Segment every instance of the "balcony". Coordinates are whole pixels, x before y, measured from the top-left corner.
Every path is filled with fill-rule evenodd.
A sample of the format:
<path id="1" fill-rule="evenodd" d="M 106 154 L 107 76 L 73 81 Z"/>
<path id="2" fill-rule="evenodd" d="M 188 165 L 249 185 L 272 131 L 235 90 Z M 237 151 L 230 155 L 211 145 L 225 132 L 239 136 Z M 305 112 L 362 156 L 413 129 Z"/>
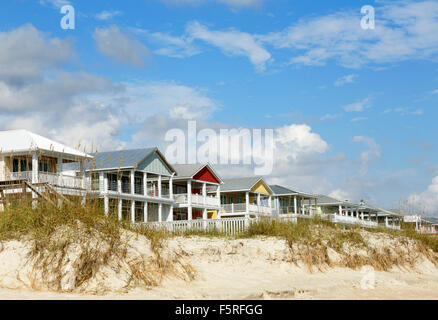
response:
<path id="1" fill-rule="evenodd" d="M 250 204 L 246 209 L 246 204 L 242 203 L 238 203 L 240 204 L 227 204 L 221 205 L 221 213 L 228 214 L 239 214 L 248 212 L 249 214 L 262 215 L 271 215 L 272 213 L 272 208 L 271 208 L 267 206 Z"/>
<path id="2" fill-rule="evenodd" d="M 38 172 L 38 180 L 37 178 L 38 183 L 47 183 L 51 185 L 66 188 L 82 189 L 87 187 L 89 185 L 81 177 L 66 175 L 61 175 L 58 173 Z M 24 172 L 18 172 L 6 173 L 5 180 L 7 181 L 20 180 L 24 180 L 32 182 L 32 171 L 26 171 Z"/>
<path id="3" fill-rule="evenodd" d="M 219 207 L 220 203 L 219 198 L 218 198 L 214 196 L 206 196 L 204 205 L 204 198 L 202 195 L 196 194 L 192 194 L 191 197 L 191 201 L 192 205 L 196 205 L 205 206 L 203 205 L 210 206 Z M 175 202 L 179 204 L 188 204 L 188 194 L 176 194 L 174 195 L 175 199 Z"/>
<path id="4" fill-rule="evenodd" d="M 367 220 L 363 220 L 356 217 L 339 215 L 335 214 L 337 215 L 328 215 L 328 220 L 329 220 L 334 223 L 338 223 L 352 225 L 356 225 L 356 224 L 360 225 L 364 227 L 372 228 L 376 228 L 379 224 L 375 221 Z"/>

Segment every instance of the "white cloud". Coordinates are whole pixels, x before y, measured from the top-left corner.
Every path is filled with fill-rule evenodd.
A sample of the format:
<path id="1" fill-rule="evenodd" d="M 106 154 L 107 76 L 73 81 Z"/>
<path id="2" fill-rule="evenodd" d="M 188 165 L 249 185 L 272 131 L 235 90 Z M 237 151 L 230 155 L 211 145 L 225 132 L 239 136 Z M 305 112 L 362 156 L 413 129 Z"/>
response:
<path id="1" fill-rule="evenodd" d="M 376 28 L 372 30 L 363 30 L 360 25 L 361 14 L 359 10 L 338 12 L 328 15 L 302 19 L 280 32 L 274 32 L 259 37 L 264 43 L 268 43 L 279 49 L 290 49 L 293 55 L 290 59 L 290 64 L 315 65 L 324 65 L 329 60 L 333 60 L 346 67 L 355 68 L 371 63 L 392 63 L 406 60 L 435 59 L 438 52 L 438 37 L 433 33 L 438 27 L 438 3 L 434 1 L 424 1 L 420 2 L 408 1 L 393 3 L 387 3 L 376 8 Z"/>
<path id="2" fill-rule="evenodd" d="M 73 45 L 70 41 L 57 38 L 49 38 L 31 24 L 27 24 L 11 31 L 0 32 L 0 81 L 4 81 L 9 84 L 13 84 L 19 86 L 40 80 L 45 69 L 55 67 L 62 63 L 66 63 L 74 57 Z"/>
<path id="3" fill-rule="evenodd" d="M 379 145 L 371 138 L 363 136 L 355 136 L 353 139 L 354 142 L 367 144 L 368 150 L 364 151 L 359 154 L 359 164 L 360 162 L 359 170 L 359 174 L 363 176 L 367 173 L 369 165 L 371 162 L 379 158 L 380 158 L 381 154 Z"/>
<path id="4" fill-rule="evenodd" d="M 418 116 L 423 114 L 425 112 L 421 109 L 416 109 L 414 110 L 410 108 L 400 107 L 396 108 L 394 108 L 386 109 L 383 113 L 383 114 L 396 113 L 402 116 L 411 115 L 416 115 Z"/>
<path id="5" fill-rule="evenodd" d="M 317 153 L 321 154 L 326 152 L 328 148 L 328 145 L 318 134 L 311 132 L 311 127 L 303 124 L 298 125 L 293 123 L 292 125 L 281 127 L 275 130 L 276 135 L 274 140 L 275 144 L 275 158 L 285 160 L 283 161 L 297 160 L 302 155 L 313 153 Z"/>
<path id="6" fill-rule="evenodd" d="M 369 98 L 364 99 L 364 100 L 347 105 L 343 107 L 344 111 L 349 112 L 360 112 L 364 111 L 364 109 L 369 107 Z"/>
<path id="7" fill-rule="evenodd" d="M 137 67 L 143 67 L 150 54 L 149 49 L 139 41 L 131 37 L 127 34 L 121 32 L 119 28 L 115 25 L 112 25 L 107 28 L 96 28 L 93 34 L 93 38 L 95 39 L 98 50 L 108 58 L 115 61 Z"/>
<path id="8" fill-rule="evenodd" d="M 196 21 L 189 24 L 188 25 L 186 30 L 188 34 L 195 39 L 202 40 L 221 49 L 226 54 L 232 56 L 246 56 L 256 68 L 259 71 L 264 71 L 267 63 L 271 58 L 271 54 L 259 43 L 255 37 L 250 34 L 233 29 L 225 31 L 214 31 L 210 30 L 205 26 Z"/>
<path id="9" fill-rule="evenodd" d="M 198 54 L 202 52 L 198 47 L 193 44 L 193 39 L 190 35 L 186 34 L 179 37 L 171 35 L 166 33 L 158 32 L 151 32 L 138 28 L 134 28 L 133 31 L 141 35 L 145 35 L 151 42 L 157 43 L 162 47 L 154 51 L 155 55 L 156 54 L 167 56 L 175 58 L 184 58 L 193 56 Z"/>
<path id="10" fill-rule="evenodd" d="M 124 103 L 129 114 L 134 118 L 128 120 L 134 122 L 141 122 L 151 116 L 161 113 L 176 119 L 182 119 L 186 120 L 197 119 L 208 119 L 212 113 L 220 107 L 219 103 L 207 95 L 207 90 L 200 88 L 191 87 L 169 81 L 164 81 L 160 82 L 137 82 L 125 83 L 126 88 L 126 92 L 123 92 L 117 97 L 122 100 L 125 99 Z"/>
<path id="11" fill-rule="evenodd" d="M 350 193 L 350 192 L 337 188 L 339 189 L 334 190 L 331 192 L 330 192 L 328 196 L 336 199 L 345 201 L 346 200 L 351 201 L 352 197 Z"/>
<path id="12" fill-rule="evenodd" d="M 334 86 L 338 86 L 336 87 L 343 86 L 344 84 L 353 83 L 354 83 L 354 79 L 358 76 L 355 74 L 351 74 L 344 76 L 340 78 L 335 81 Z"/>
<path id="13" fill-rule="evenodd" d="M 430 212 L 434 212 L 434 213 L 438 212 L 438 175 L 432 179 L 432 182 L 424 192 L 411 194 L 407 200 L 412 203 L 419 209 L 425 209 Z"/>
<path id="14" fill-rule="evenodd" d="M 356 122 L 368 120 L 368 118 L 366 117 L 356 117 L 352 119 L 351 118 L 351 122 Z"/>
<path id="15" fill-rule="evenodd" d="M 38 2 L 42 5 L 50 5 L 58 9 L 65 5 L 69 5 L 71 4 L 70 1 L 66 0 L 41 0 Z"/>
<path id="16" fill-rule="evenodd" d="M 136 33 L 144 35 L 151 41 L 159 44 L 162 47 L 153 52 L 162 55 L 178 58 L 184 58 L 193 56 L 205 51 L 205 48 L 201 48 L 199 43 L 203 42 L 218 48 L 226 55 L 231 57 L 240 56 L 247 57 L 259 72 L 264 71 L 267 63 L 273 61 L 270 54 L 254 36 L 248 33 L 233 29 L 218 31 L 210 29 L 196 21 L 188 23 L 182 36 L 174 36 L 168 33 L 156 32 L 149 32 L 148 30 L 134 29 Z"/>
<path id="17" fill-rule="evenodd" d="M 114 18 L 114 17 L 122 14 L 122 12 L 117 10 L 113 11 L 107 11 L 105 10 L 95 15 L 95 18 L 99 20 L 108 20 Z"/>

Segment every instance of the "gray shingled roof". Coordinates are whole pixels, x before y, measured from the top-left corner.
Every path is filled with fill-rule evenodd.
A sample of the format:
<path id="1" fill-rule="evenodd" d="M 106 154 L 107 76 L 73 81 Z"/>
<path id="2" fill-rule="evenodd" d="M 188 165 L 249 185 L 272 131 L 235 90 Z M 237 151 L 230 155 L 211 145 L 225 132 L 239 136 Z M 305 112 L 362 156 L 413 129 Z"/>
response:
<path id="1" fill-rule="evenodd" d="M 221 187 L 221 192 L 234 191 L 244 191 L 248 190 L 248 191 L 261 179 L 263 178 L 256 176 L 254 177 L 235 178 L 229 179 L 224 179 L 224 183 Z"/>
<path id="2" fill-rule="evenodd" d="M 159 151 L 158 148 L 142 148 L 140 149 L 123 150 L 115 151 L 101 152 L 97 153 L 91 155 L 95 157 L 95 163 L 94 170 L 107 169 L 111 169 L 120 167 L 123 168 L 131 168 L 137 165 L 149 155 L 155 151 Z M 79 163 L 71 163 L 69 164 L 63 164 L 63 171 L 72 170 L 79 170 Z M 87 162 L 86 166 L 86 170 L 90 169 L 92 165 L 94 160 Z M 174 168 L 168 164 L 171 169 Z"/>
<path id="3" fill-rule="evenodd" d="M 318 195 L 317 198 L 317 203 L 320 204 L 330 204 L 337 205 L 346 203 L 346 201 L 339 200 L 328 196 L 322 195 Z"/>
<path id="4" fill-rule="evenodd" d="M 206 165 L 203 164 L 198 163 L 194 164 L 176 164 L 172 165 L 175 170 L 177 174 L 178 175 L 174 178 L 190 178 L 192 177 Z"/>
<path id="5" fill-rule="evenodd" d="M 285 187 L 277 185 L 270 185 L 270 187 L 274 193 L 275 194 L 280 195 L 293 194 L 298 193 L 294 191 Z"/>
<path id="6" fill-rule="evenodd" d="M 145 158 L 150 154 L 158 148 L 143 148 L 141 149 L 137 149 L 114 151 L 104 152 L 100 152 L 96 154 L 91 154 L 96 158 L 95 165 L 95 170 L 103 169 L 107 168 L 130 167 L 134 167 L 137 163 L 137 165 Z M 122 157 L 122 162 L 120 161 Z M 86 168 L 89 169 L 89 167 Z"/>
<path id="7" fill-rule="evenodd" d="M 316 196 L 312 194 L 294 190 L 278 185 L 271 185 L 268 187 L 270 187 L 275 195 L 299 195 L 304 196 L 311 197 L 315 198 Z"/>

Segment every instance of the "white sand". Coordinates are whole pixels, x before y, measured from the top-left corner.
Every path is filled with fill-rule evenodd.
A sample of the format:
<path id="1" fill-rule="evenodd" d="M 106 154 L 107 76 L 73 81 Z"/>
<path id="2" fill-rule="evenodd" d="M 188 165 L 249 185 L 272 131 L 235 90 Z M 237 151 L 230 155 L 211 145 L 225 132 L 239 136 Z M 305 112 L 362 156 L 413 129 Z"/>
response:
<path id="1" fill-rule="evenodd" d="M 25 244 L 15 241 L 4 244 L 4 248 L 0 253 L 0 299 L 174 299 L 438 299 L 438 269 L 429 261 L 420 256 L 415 268 L 407 270 L 395 268 L 389 272 L 375 272 L 374 288 L 362 288 L 361 283 L 365 274 L 360 271 L 343 268 L 326 268 L 322 271 L 311 273 L 301 263 L 297 266 L 290 262 L 290 253 L 283 240 L 268 238 L 237 240 L 212 239 L 197 237 L 191 238 L 176 238 L 169 241 L 169 249 L 182 252 L 185 258 L 197 271 L 196 279 L 189 282 L 172 277 L 164 280 L 160 286 L 149 289 L 143 288 L 133 288 L 123 294 L 122 284 L 125 276 L 122 271 L 106 271 L 105 284 L 113 283 L 111 292 L 103 295 L 72 293 L 60 293 L 30 289 L 30 284 L 23 279 L 27 267 L 24 262 L 27 248 Z M 132 244 L 140 254 L 150 254 L 147 241 L 141 238 Z M 388 243 L 388 239 L 377 241 L 373 241 L 377 244 Z M 22 281 L 17 280 L 17 273 L 22 277 Z"/>

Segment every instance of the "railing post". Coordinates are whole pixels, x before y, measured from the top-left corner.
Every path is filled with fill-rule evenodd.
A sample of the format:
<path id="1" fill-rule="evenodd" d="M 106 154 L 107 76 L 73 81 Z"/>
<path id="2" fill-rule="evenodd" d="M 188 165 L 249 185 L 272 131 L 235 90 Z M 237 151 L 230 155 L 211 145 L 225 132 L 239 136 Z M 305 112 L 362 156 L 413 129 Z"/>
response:
<path id="1" fill-rule="evenodd" d="M 172 175 L 169 179 L 169 197 L 172 201 L 174 199 L 173 192 L 173 173 Z"/>
<path id="2" fill-rule="evenodd" d="M 134 224 L 135 222 L 135 202 L 133 199 L 131 202 L 131 209 L 130 207 L 131 211 L 130 209 L 131 213 L 131 223 Z"/>
<path id="3" fill-rule="evenodd" d="M 144 196 L 147 196 L 147 173 L 145 172 L 143 172 L 143 188 Z"/>
<path id="4" fill-rule="evenodd" d="M 161 198 L 162 196 L 162 177 L 160 173 L 158 176 L 158 197 Z"/>
<path id="5" fill-rule="evenodd" d="M 135 173 L 134 169 L 131 169 L 130 172 L 130 194 L 134 194 L 135 192 Z"/>

